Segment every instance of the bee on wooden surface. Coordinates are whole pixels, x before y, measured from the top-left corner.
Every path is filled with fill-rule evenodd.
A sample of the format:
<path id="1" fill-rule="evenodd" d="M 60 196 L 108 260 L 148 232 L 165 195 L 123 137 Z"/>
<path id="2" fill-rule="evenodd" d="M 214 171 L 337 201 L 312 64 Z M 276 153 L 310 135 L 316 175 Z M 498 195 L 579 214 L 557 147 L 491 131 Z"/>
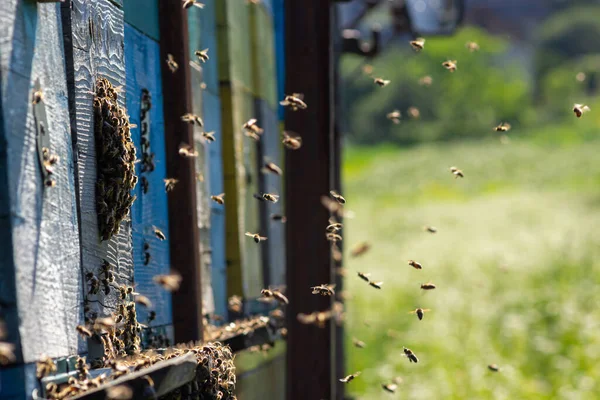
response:
<path id="1" fill-rule="evenodd" d="M 427 87 L 431 86 L 433 82 L 433 78 L 431 76 L 427 75 L 422 77 L 421 77 L 418 82 L 421 86 L 427 86 Z"/>
<path id="2" fill-rule="evenodd" d="M 419 320 L 422 320 L 425 312 L 429 312 L 431 310 L 429 309 L 424 309 L 418 308 L 414 310 L 409 312 L 411 314 L 416 314 Z"/>
<path id="3" fill-rule="evenodd" d="M 32 104 L 36 105 L 37 104 L 38 104 L 44 100 L 44 96 L 42 91 L 40 90 L 36 90 L 32 95 Z"/>
<path id="4" fill-rule="evenodd" d="M 270 218 L 274 221 L 278 221 L 282 223 L 286 223 L 287 221 L 287 220 L 286 216 L 279 214 L 271 214 Z"/>
<path id="5" fill-rule="evenodd" d="M 196 157 L 198 156 L 198 152 L 194 149 L 192 145 L 181 143 L 178 151 L 181 156 L 191 158 Z"/>
<path id="6" fill-rule="evenodd" d="M 305 109 L 307 108 L 307 104 L 303 101 L 304 96 L 300 93 L 294 93 L 291 95 L 286 95 L 284 99 L 285 100 L 280 101 L 280 105 L 284 106 L 285 107 L 289 107 L 292 111 L 296 111 L 299 109 Z"/>
<path id="7" fill-rule="evenodd" d="M 326 232 L 331 233 L 336 233 L 340 231 L 343 227 L 343 224 L 336 221 L 332 218 L 330 218 L 328 222 L 329 222 L 329 225 L 327 225 L 326 230 Z"/>
<path id="8" fill-rule="evenodd" d="M 242 313 L 243 309 L 243 302 L 241 297 L 236 295 L 234 295 L 228 298 L 228 309 L 233 312 L 240 313 Z"/>
<path id="9" fill-rule="evenodd" d="M 186 122 L 192 125 L 196 124 L 200 127 L 204 126 L 203 120 L 197 115 L 192 113 L 187 113 L 181 116 L 181 121 Z"/>
<path id="10" fill-rule="evenodd" d="M 293 150 L 298 150 L 302 145 L 302 138 L 296 134 L 290 131 L 284 131 L 282 134 L 283 138 L 282 142 L 286 148 Z"/>
<path id="11" fill-rule="evenodd" d="M 261 295 L 266 298 L 271 298 L 271 297 L 284 304 L 289 304 L 289 301 L 286 296 L 282 294 L 279 290 L 273 289 L 262 289 L 261 291 Z"/>
<path id="12" fill-rule="evenodd" d="M 211 142 L 215 142 L 216 140 L 215 135 L 214 137 L 215 131 L 210 131 L 212 132 L 202 132 L 202 137 L 203 137 L 205 141 Z"/>
<path id="13" fill-rule="evenodd" d="M 274 194 L 270 193 L 261 193 L 259 194 L 254 194 L 253 196 L 257 199 L 263 201 L 268 201 L 276 204 L 279 199 L 279 195 Z"/>
<path id="14" fill-rule="evenodd" d="M 168 179 L 164 179 L 165 187 L 165 191 L 168 192 L 172 191 L 175 187 L 175 186 L 179 181 L 178 179 L 174 178 L 166 178 Z"/>
<path id="15" fill-rule="evenodd" d="M 380 87 L 384 87 L 388 85 L 391 81 L 389 80 L 385 80 L 381 78 L 374 78 L 374 83 Z"/>
<path id="16" fill-rule="evenodd" d="M 471 52 L 479 51 L 480 48 L 479 45 L 475 42 L 470 41 L 465 44 L 465 47 Z"/>
<path id="17" fill-rule="evenodd" d="M 382 388 L 386 391 L 390 393 L 395 393 L 397 389 L 398 385 L 394 383 L 388 383 L 386 384 L 382 384 Z"/>
<path id="18" fill-rule="evenodd" d="M 433 234 L 437 233 L 437 228 L 432 226 L 425 226 L 423 229 L 428 232 Z"/>
<path id="19" fill-rule="evenodd" d="M 209 60 L 208 51 L 210 50 L 207 48 L 203 50 L 196 50 L 194 54 L 197 56 L 200 62 L 205 63 Z"/>
<path id="20" fill-rule="evenodd" d="M 336 233 L 326 233 L 326 236 L 327 240 L 333 243 L 335 243 L 341 241 L 342 241 L 342 236 Z"/>
<path id="21" fill-rule="evenodd" d="M 16 361 L 16 357 L 14 353 L 15 347 L 15 345 L 11 343 L 5 342 L 0 342 L 0 365 L 7 365 L 15 362 Z"/>
<path id="22" fill-rule="evenodd" d="M 46 355 L 42 355 L 36 364 L 36 378 L 41 379 L 57 371 L 57 367 L 52 359 Z"/>
<path id="23" fill-rule="evenodd" d="M 368 283 L 370 282 L 370 281 L 369 277 L 372 275 L 369 273 L 367 273 L 357 272 L 357 275 L 363 280 Z"/>
<path id="24" fill-rule="evenodd" d="M 199 8 L 202 9 L 206 6 L 202 3 L 201 3 L 197 0 L 182 0 L 183 4 L 183 9 L 188 9 L 194 6 Z"/>
<path id="25" fill-rule="evenodd" d="M 418 119 L 420 116 L 420 110 L 416 107 L 410 107 L 407 109 L 407 113 L 411 119 Z"/>
<path id="26" fill-rule="evenodd" d="M 414 268 L 419 270 L 422 269 L 422 265 L 418 262 L 413 260 L 408 260 L 408 265 L 412 266 Z"/>
<path id="27" fill-rule="evenodd" d="M 408 357 L 408 358 L 410 362 L 418 363 L 419 360 L 418 359 L 412 350 L 409 349 L 405 347 L 403 347 L 403 350 L 406 357 Z"/>
<path id="28" fill-rule="evenodd" d="M 431 290 L 436 289 L 436 285 L 433 283 L 429 282 L 420 285 L 420 288 L 424 290 Z"/>
<path id="29" fill-rule="evenodd" d="M 224 205 L 225 199 L 224 201 L 225 193 L 222 193 L 218 195 L 211 195 L 211 200 L 217 203 L 217 204 Z"/>
<path id="30" fill-rule="evenodd" d="M 418 38 L 409 42 L 410 46 L 416 51 L 418 52 L 422 50 L 423 50 L 425 43 L 425 39 L 423 38 Z"/>
<path id="31" fill-rule="evenodd" d="M 83 337 L 81 338 L 88 338 L 92 336 L 92 332 L 89 329 L 82 325 L 77 325 L 76 328 L 77 332 Z"/>
<path id="32" fill-rule="evenodd" d="M 178 290 L 182 281 L 182 277 L 179 273 L 175 272 L 171 272 L 170 274 L 166 275 L 157 275 L 153 277 L 153 281 L 161 286 L 166 290 L 170 292 L 173 292 Z"/>
<path id="33" fill-rule="evenodd" d="M 158 227 L 154 226 L 152 227 L 154 235 L 161 241 L 162 241 L 166 240 L 166 236 Z"/>
<path id="34" fill-rule="evenodd" d="M 574 104 L 573 109 L 573 111 L 577 117 L 578 118 L 579 118 L 586 112 L 587 112 L 591 110 L 589 106 L 580 104 Z"/>
<path id="35" fill-rule="evenodd" d="M 393 111 L 387 114 L 386 117 L 386 118 L 390 120 L 395 124 L 399 124 L 401 120 L 400 121 L 401 116 L 401 112 L 398 110 L 393 110 Z"/>
<path id="36" fill-rule="evenodd" d="M 350 252 L 351 257 L 358 257 L 364 254 L 371 249 L 371 244 L 368 242 L 360 242 L 353 246 Z"/>
<path id="37" fill-rule="evenodd" d="M 499 367 L 497 364 L 492 364 L 488 365 L 488 367 L 489 371 L 498 372 L 500 368 Z"/>
<path id="38" fill-rule="evenodd" d="M 448 60 L 444 62 L 443 61 L 442 66 L 451 72 L 455 72 L 457 68 L 457 61 L 455 60 Z"/>
<path id="39" fill-rule="evenodd" d="M 344 383 L 348 383 L 350 382 L 361 374 L 361 372 L 359 371 L 352 374 L 346 376 L 346 377 L 339 379 L 339 381 Z"/>
<path id="40" fill-rule="evenodd" d="M 362 341 L 356 338 L 353 338 L 353 345 L 358 348 L 365 348 L 366 346 L 366 344 Z"/>
<path id="41" fill-rule="evenodd" d="M 262 241 L 268 240 L 267 239 L 267 237 L 263 237 L 259 235 L 261 234 L 256 233 L 246 232 L 245 235 L 252 238 L 253 239 L 255 243 L 259 243 Z"/>
<path id="42" fill-rule="evenodd" d="M 330 190 L 330 194 L 332 198 L 338 202 L 340 204 L 344 204 L 346 203 L 346 199 L 341 195 L 337 192 L 333 190 Z"/>
<path id="43" fill-rule="evenodd" d="M 384 282 L 382 281 L 377 282 L 371 281 L 369 281 L 369 285 L 377 289 L 381 289 Z"/>
<path id="44" fill-rule="evenodd" d="M 100 289 L 100 281 L 96 276 L 92 276 L 89 283 L 90 283 L 90 285 L 88 293 L 93 295 L 98 294 L 98 293 Z"/>
<path id="45" fill-rule="evenodd" d="M 274 163 L 272 162 L 265 162 L 264 166 L 262 170 L 263 173 L 271 173 L 276 175 L 281 176 L 283 173 L 282 169 Z"/>
<path id="46" fill-rule="evenodd" d="M 318 286 L 311 287 L 312 293 L 313 294 L 318 294 L 324 296 L 332 296 L 336 293 L 334 289 L 336 285 L 334 284 L 322 284 Z"/>
<path id="47" fill-rule="evenodd" d="M 495 127 L 494 128 L 495 131 L 500 132 L 506 132 L 511 129 L 511 125 L 507 123 L 503 122 L 500 123 L 500 124 Z"/>
<path id="48" fill-rule="evenodd" d="M 172 73 L 174 73 L 178 70 L 179 66 L 177 62 L 175 60 L 172 54 L 167 54 L 167 60 L 166 60 L 168 68 L 169 68 Z"/>
<path id="49" fill-rule="evenodd" d="M 462 178 L 464 178 L 464 174 L 463 174 L 462 170 L 461 170 L 456 167 L 451 167 L 450 169 L 451 173 L 455 176 L 455 179 L 459 177 Z"/>
<path id="50" fill-rule="evenodd" d="M 150 299 L 146 296 L 142 295 L 139 295 L 135 296 L 135 301 L 136 303 L 146 307 L 146 308 L 150 308 L 152 307 L 152 303 Z"/>

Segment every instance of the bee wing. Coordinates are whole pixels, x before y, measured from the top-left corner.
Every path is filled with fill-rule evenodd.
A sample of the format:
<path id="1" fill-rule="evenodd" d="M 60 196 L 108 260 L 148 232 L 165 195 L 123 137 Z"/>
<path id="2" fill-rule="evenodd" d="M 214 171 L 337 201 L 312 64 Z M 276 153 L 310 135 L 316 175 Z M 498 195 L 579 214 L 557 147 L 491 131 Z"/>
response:
<path id="1" fill-rule="evenodd" d="M 304 100 L 304 94 L 302 93 L 293 93 L 292 96 L 295 97 L 300 100 Z"/>
<path id="2" fill-rule="evenodd" d="M 250 237 L 254 237 L 254 234 L 250 232 L 246 232 L 245 235 L 246 236 Z"/>
<path id="3" fill-rule="evenodd" d="M 199 72 L 202 72 L 202 68 L 200 64 L 194 61 L 190 61 L 189 64 L 190 66 Z"/>
<path id="4" fill-rule="evenodd" d="M 410 314 L 415 314 L 416 312 L 416 310 L 412 310 L 412 311 L 407 312 Z"/>
<path id="5" fill-rule="evenodd" d="M 268 239 L 269 238 L 265 237 L 259 236 L 259 239 L 262 241 L 264 241 Z"/>
<path id="6" fill-rule="evenodd" d="M 428 312 L 432 310 L 429 309 L 422 309 L 423 312 Z"/>
<path id="7" fill-rule="evenodd" d="M 199 3 L 197 2 L 192 5 L 201 9 L 202 9 L 206 6 L 202 3 Z"/>
<path id="8" fill-rule="evenodd" d="M 582 111 L 589 111 L 591 110 L 589 106 L 586 105 L 582 107 Z"/>

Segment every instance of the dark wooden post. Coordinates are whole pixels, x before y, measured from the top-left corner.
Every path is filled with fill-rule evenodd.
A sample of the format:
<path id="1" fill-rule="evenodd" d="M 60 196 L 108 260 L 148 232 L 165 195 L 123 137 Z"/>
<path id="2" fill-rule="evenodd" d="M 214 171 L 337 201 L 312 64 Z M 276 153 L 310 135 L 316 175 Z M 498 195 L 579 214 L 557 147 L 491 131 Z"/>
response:
<path id="1" fill-rule="evenodd" d="M 322 206 L 320 198 L 333 188 L 335 176 L 331 168 L 335 168 L 334 140 L 334 91 L 332 37 L 332 0 L 287 0 L 285 6 L 286 80 L 285 93 L 304 93 L 304 99 L 308 106 L 306 110 L 286 111 L 284 128 L 302 135 L 303 145 L 299 150 L 286 152 L 286 213 L 288 220 L 286 225 L 287 261 L 287 292 L 290 302 L 288 309 L 287 398 L 291 400 L 320 399 L 338 399 L 336 391 L 335 334 L 331 322 L 323 329 L 310 325 L 300 324 L 296 317 L 298 313 L 309 313 L 331 308 L 332 298 L 312 295 L 309 286 L 331 282 L 333 275 L 330 248 L 325 236 L 325 228 L 330 213 Z"/>
<path id="2" fill-rule="evenodd" d="M 181 287 L 173 296 L 173 323 L 176 343 L 202 339 L 202 305 L 199 242 L 196 187 L 196 176 L 193 158 L 184 158 L 177 153 L 181 143 L 194 145 L 192 125 L 181 121 L 181 116 L 192 111 L 191 81 L 188 51 L 188 27 L 186 10 L 182 9 L 180 0 L 159 0 L 160 32 L 160 42 L 162 69 L 167 172 L 167 177 L 179 179 L 177 190 L 169 192 L 169 223 L 171 267 L 183 276 Z M 169 53 L 180 66 L 175 73 L 171 72 L 166 63 Z"/>

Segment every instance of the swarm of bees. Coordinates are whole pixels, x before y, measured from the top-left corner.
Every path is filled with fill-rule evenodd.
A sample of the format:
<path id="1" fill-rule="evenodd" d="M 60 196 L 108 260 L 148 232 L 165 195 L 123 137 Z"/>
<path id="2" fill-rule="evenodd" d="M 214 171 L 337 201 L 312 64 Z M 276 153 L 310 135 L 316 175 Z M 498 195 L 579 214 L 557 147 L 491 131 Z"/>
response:
<path id="1" fill-rule="evenodd" d="M 131 195 L 138 179 L 135 173 L 136 152 L 130 133 L 131 124 L 125 110 L 117 104 L 117 91 L 107 79 L 101 78 L 96 81 L 96 91 L 93 104 L 94 108 L 94 133 L 96 144 L 97 168 L 96 195 L 96 203 L 101 240 L 107 240 L 119 232 L 121 222 L 129 216 L 130 209 L 136 197 Z"/>

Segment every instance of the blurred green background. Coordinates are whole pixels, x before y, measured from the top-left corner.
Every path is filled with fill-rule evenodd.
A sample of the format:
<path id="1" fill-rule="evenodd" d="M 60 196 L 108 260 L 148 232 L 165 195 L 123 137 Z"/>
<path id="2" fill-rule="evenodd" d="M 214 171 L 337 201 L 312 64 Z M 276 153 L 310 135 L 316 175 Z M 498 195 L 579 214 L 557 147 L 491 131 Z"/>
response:
<path id="1" fill-rule="evenodd" d="M 450 38 L 428 38 L 422 53 L 412 51 L 406 40 L 388 48 L 371 63 L 374 76 L 392 80 L 390 85 L 380 89 L 361 70 L 362 59 L 345 55 L 342 61 L 344 81 L 344 106 L 348 121 L 343 165 L 344 195 L 355 216 L 345 220 L 347 319 L 347 372 L 362 371 L 362 375 L 346 386 L 355 399 L 407 398 L 413 399 L 600 399 L 600 131 L 600 102 L 597 95 L 600 74 L 600 7 L 577 1 L 556 6 L 535 28 L 530 37 L 516 41 L 508 35 L 492 35 L 482 28 L 466 26 Z M 350 258 L 349 248 L 360 241 L 369 241 L 373 249 L 359 258 Z M 370 272 L 374 280 L 384 280 L 383 290 L 377 291 L 355 276 L 357 271 Z M 380 385 L 400 376 L 403 380 L 395 395 L 385 393 Z M 589 104 L 591 111 L 578 120 L 572 112 L 573 103 Z M 402 345 L 411 348 L 421 360 L 417 365 L 402 357 Z M 504 120 L 513 126 L 504 139 L 492 128 Z M 447 59 L 457 59 L 459 68 L 453 75 L 440 66 Z M 395 109 L 402 111 L 402 122 L 395 126 L 385 115 Z M 431 309 L 421 321 L 408 312 L 418 307 Z M 454 179 L 448 168 L 453 165 L 463 170 L 465 179 Z M 411 106 L 420 109 L 420 119 L 410 119 L 405 111 Z M 481 51 L 471 53 L 465 48 L 466 41 L 478 42 Z M 418 286 L 429 280 L 438 288 L 424 293 Z M 432 86 L 419 86 L 419 79 L 427 74 L 433 78 Z M 423 270 L 416 270 L 406 264 L 410 258 L 422 262 Z M 352 337 L 366 342 L 364 350 L 353 346 Z M 425 224 L 439 228 L 435 235 L 422 230 Z M 486 368 L 491 362 L 501 366 L 496 374 Z"/>

